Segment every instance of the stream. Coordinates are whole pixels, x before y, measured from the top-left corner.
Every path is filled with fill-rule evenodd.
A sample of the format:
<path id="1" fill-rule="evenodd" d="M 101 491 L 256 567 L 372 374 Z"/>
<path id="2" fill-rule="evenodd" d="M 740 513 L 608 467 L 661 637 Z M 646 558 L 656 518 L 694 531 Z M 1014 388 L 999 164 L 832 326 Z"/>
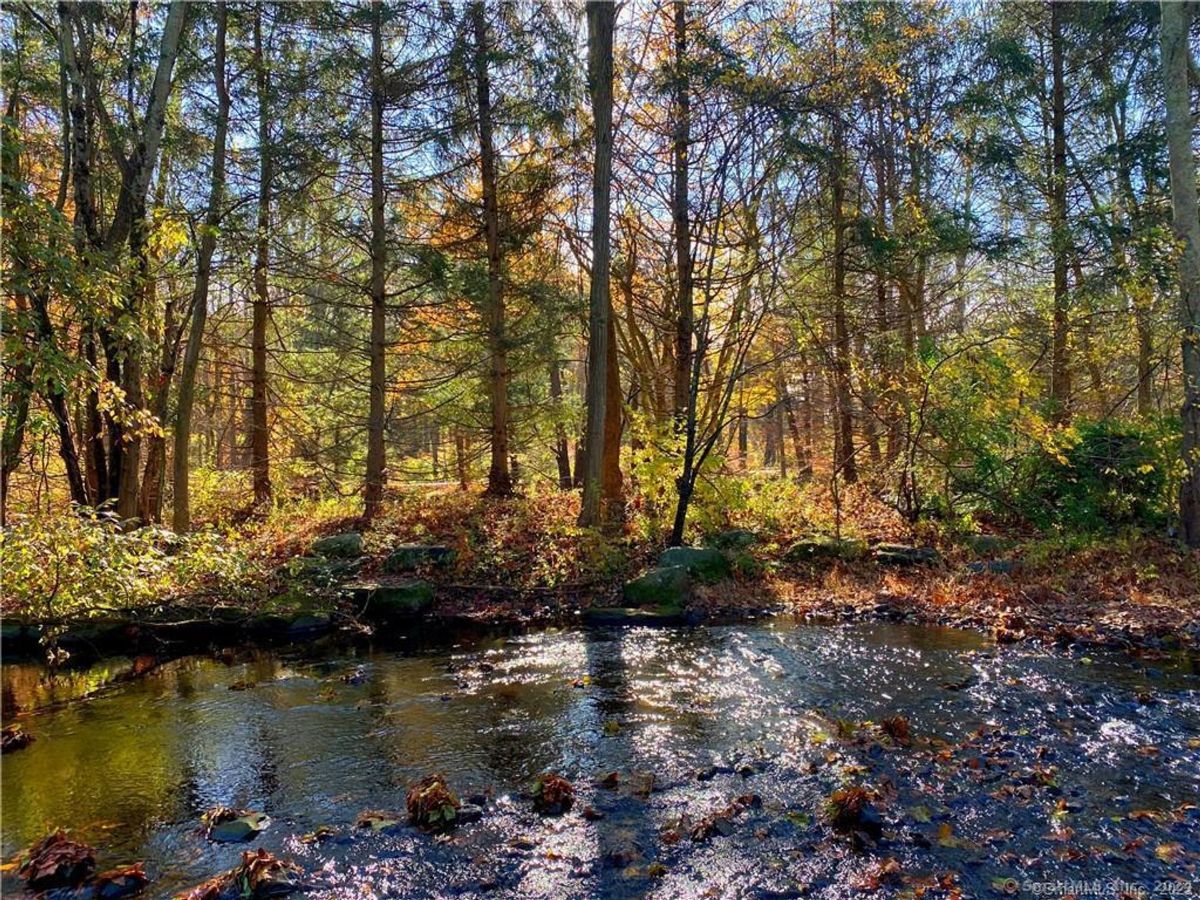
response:
<path id="1" fill-rule="evenodd" d="M 1138 658 L 1096 651 L 1051 652 L 1029 646 L 999 648 L 974 633 L 899 625 L 807 626 L 780 620 L 748 625 L 670 629 L 566 629 L 355 649 L 333 643 L 172 661 L 133 681 L 105 684 L 116 663 L 51 676 L 30 663 L 3 665 L 3 710 L 37 738 L 30 747 L 3 757 L 2 848 L 6 862 L 55 826 L 96 847 L 99 869 L 144 860 L 151 897 L 171 896 L 236 865 L 243 850 L 261 846 L 300 865 L 307 896 L 717 897 L 852 896 L 867 889 L 898 896 L 1064 894 L 1045 884 L 1118 879 L 1147 894 L 1200 895 L 1200 658 L 1164 652 Z M 389 834 L 353 826 L 362 810 L 404 810 L 407 785 L 439 771 L 462 799 L 484 806 L 483 818 L 438 836 L 405 825 Z M 838 787 L 860 783 L 872 789 L 884 831 L 877 841 L 838 833 L 825 821 L 825 801 Z M 218 804 L 263 811 L 271 824 L 247 844 L 211 844 L 199 829 L 199 815 Z M 536 775 L 556 771 L 575 785 L 575 805 L 562 817 L 539 816 L 528 795 Z M 911 741 L 888 738 L 878 724 L 894 716 L 907 717 Z M 6 894 L 22 890 L 10 866 L 1 886 Z M 697 836 L 696 825 L 716 813 L 720 823 Z M 327 825 L 322 841 L 304 837 Z"/>

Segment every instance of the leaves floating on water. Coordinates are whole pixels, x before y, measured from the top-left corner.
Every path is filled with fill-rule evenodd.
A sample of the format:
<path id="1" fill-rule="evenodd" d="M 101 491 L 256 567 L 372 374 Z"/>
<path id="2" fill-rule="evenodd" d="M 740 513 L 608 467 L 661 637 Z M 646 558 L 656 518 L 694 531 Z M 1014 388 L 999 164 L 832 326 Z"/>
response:
<path id="1" fill-rule="evenodd" d="M 457 814 L 461 804 L 458 798 L 448 787 L 444 775 L 433 774 L 427 776 L 410 788 L 406 798 L 407 811 L 411 822 L 423 828 L 434 830 L 442 830 L 454 827 L 457 822 Z"/>
<path id="2" fill-rule="evenodd" d="M 904 716 L 898 715 L 884 720 L 880 724 L 881 731 L 897 745 L 906 747 L 912 745 L 909 720 Z"/>
<path id="3" fill-rule="evenodd" d="M 294 892 L 302 886 L 299 877 L 302 870 L 293 862 L 279 859 L 260 847 L 257 851 L 245 851 L 238 866 L 201 884 L 187 892 L 177 895 L 176 900 L 264 900 Z"/>
<path id="4" fill-rule="evenodd" d="M 549 815 L 559 815 L 568 810 L 574 802 L 574 788 L 565 778 L 553 773 L 544 773 L 535 782 L 533 788 L 534 807 L 538 812 Z"/>

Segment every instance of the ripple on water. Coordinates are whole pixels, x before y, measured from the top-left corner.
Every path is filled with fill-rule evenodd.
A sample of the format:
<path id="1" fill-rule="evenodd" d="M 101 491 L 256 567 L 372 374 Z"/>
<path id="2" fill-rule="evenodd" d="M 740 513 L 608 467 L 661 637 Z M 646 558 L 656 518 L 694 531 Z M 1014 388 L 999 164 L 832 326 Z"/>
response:
<path id="1" fill-rule="evenodd" d="M 1166 865 L 1153 851 L 1168 836 L 1188 853 L 1200 852 L 1196 822 L 1172 823 L 1166 812 L 1197 798 L 1200 752 L 1188 741 L 1200 732 L 1200 683 L 1191 660 L 1153 673 L 1126 658 L 1099 656 L 1090 663 L 1022 648 L 998 650 L 971 633 L 888 625 L 827 629 L 767 623 L 737 628 L 553 630 L 411 651 L 256 653 L 228 665 L 203 657 L 176 661 L 140 681 L 105 687 L 110 669 L 49 680 L 33 666 L 4 666 L 4 706 L 40 738 L 30 750 L 6 756 L 2 772 L 3 854 L 8 858 L 54 824 L 101 848 L 101 866 L 144 859 L 154 879 L 150 893 L 163 896 L 233 865 L 241 848 L 207 844 L 194 830 L 200 812 L 219 804 L 262 809 L 274 820 L 259 842 L 304 864 L 315 897 L 357 897 L 368 883 L 379 897 L 495 891 L 510 896 L 691 896 L 714 885 L 730 895 L 751 896 L 808 885 L 813 895 L 837 895 L 886 857 L 897 857 L 908 876 L 953 870 L 972 894 L 1014 871 L 1015 859 L 1034 859 L 1025 869 L 1097 874 L 1121 845 L 1142 836 L 1147 849 L 1119 862 L 1125 877 L 1156 875 Z M 351 825 L 361 809 L 403 809 L 406 784 L 431 771 L 443 771 L 461 795 L 488 794 L 486 818 L 443 842 L 404 828 L 393 836 L 355 832 Z M 819 823 L 824 797 L 849 779 L 878 787 L 889 840 L 873 851 L 858 854 Z M 572 814 L 550 821 L 533 814 L 526 793 L 534 776 L 551 769 L 574 781 L 579 799 Z M 737 812 L 732 834 L 694 843 L 687 835 L 690 825 L 752 791 L 763 803 Z M 895 714 L 909 717 L 916 742 L 907 750 L 879 746 L 875 724 Z M 323 824 L 335 827 L 334 839 L 309 845 L 298 838 Z M 621 773 L 616 791 L 595 784 L 608 772 Z M 63 702 L 100 686 L 100 695 L 83 703 Z M 587 821 L 578 811 L 592 805 L 604 817 Z M 1158 818 L 1127 815 L 1143 808 Z"/>

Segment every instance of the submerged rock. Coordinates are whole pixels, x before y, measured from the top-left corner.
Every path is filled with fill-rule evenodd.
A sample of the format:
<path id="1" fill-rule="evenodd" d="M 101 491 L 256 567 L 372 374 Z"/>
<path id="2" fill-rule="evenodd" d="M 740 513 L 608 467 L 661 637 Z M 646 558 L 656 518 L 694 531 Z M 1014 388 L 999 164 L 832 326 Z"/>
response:
<path id="1" fill-rule="evenodd" d="M 226 807 L 217 807 L 203 814 L 201 819 L 206 839 L 218 843 L 237 843 L 251 840 L 267 827 L 270 821 L 269 817 L 260 812 Z"/>
<path id="2" fill-rule="evenodd" d="M 355 827 L 367 829 L 380 833 L 387 833 L 403 827 L 406 821 L 406 815 L 396 812 L 372 810 L 360 813 L 355 822 Z"/>
<path id="3" fill-rule="evenodd" d="M 141 892 L 150 881 L 143 869 L 143 864 L 139 862 L 133 865 L 106 871 L 97 876 L 92 887 L 92 896 L 98 900 L 118 900 Z"/>
<path id="4" fill-rule="evenodd" d="M 728 578 L 731 572 L 729 561 L 721 551 L 710 548 L 686 547 L 671 547 L 662 553 L 659 559 L 659 568 L 683 567 L 689 575 L 708 583 L 714 583 Z"/>
<path id="5" fill-rule="evenodd" d="M 394 547 L 384 562 L 382 568 L 384 572 L 394 574 L 408 573 L 426 566 L 446 566 L 452 562 L 456 554 L 452 548 L 441 545 L 402 544 Z"/>
<path id="6" fill-rule="evenodd" d="M 685 612 L 679 607 L 671 605 L 648 607 L 594 607 L 584 610 L 581 615 L 583 621 L 590 625 L 675 625 L 687 623 L 688 618 Z"/>
<path id="7" fill-rule="evenodd" d="M 363 544 L 362 535 L 355 531 L 327 536 L 318 539 L 312 543 L 312 552 L 317 555 L 328 558 L 347 559 L 361 556 L 363 552 Z"/>
<path id="8" fill-rule="evenodd" d="M 415 579 L 401 580 L 387 580 L 355 582 L 346 586 L 363 617 L 377 620 L 394 621 L 412 618 L 421 614 L 431 606 L 434 600 L 434 587 L 428 582 Z"/>
<path id="9" fill-rule="evenodd" d="M 624 601 L 628 606 L 639 607 L 657 607 L 661 610 L 670 609 L 680 612 L 691 596 L 692 583 L 689 572 L 685 566 L 666 566 L 653 569 L 625 584 L 623 592 Z"/>

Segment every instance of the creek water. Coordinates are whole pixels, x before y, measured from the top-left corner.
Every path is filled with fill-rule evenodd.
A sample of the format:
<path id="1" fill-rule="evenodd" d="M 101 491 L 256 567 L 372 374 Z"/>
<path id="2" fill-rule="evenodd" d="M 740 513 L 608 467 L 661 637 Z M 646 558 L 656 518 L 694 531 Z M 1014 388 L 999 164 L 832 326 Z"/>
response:
<path id="1" fill-rule="evenodd" d="M 1144 658 L 995 647 L 973 633 L 895 625 L 817 627 L 774 621 L 750 625 L 669 629 L 567 629 L 506 636 L 445 636 L 436 644 L 412 642 L 379 649 L 317 644 L 285 651 L 177 659 L 135 680 L 107 683 L 119 661 L 56 676 L 34 665 L 3 665 L 3 712 L 37 737 L 29 748 L 4 756 L 0 800 L 5 860 L 57 826 L 97 848 L 99 868 L 144 860 L 153 896 L 169 896 L 235 865 L 244 849 L 262 846 L 301 865 L 307 894 L 318 897 L 529 896 L 845 896 L 877 885 L 890 894 L 960 890 L 968 897 L 1056 882 L 1117 878 L 1151 892 L 1200 894 L 1200 740 L 1200 666 L 1194 656 Z M 362 810 L 403 810 L 406 786 L 430 772 L 442 772 L 458 794 L 484 806 L 482 819 L 439 837 L 405 826 L 387 834 L 353 827 Z M 834 789 L 859 782 L 874 790 L 884 832 L 876 843 L 838 834 L 825 822 L 824 803 Z M 272 822 L 248 845 L 211 844 L 198 829 L 200 814 L 217 804 L 261 810 Z M 535 776 L 554 770 L 575 784 L 576 805 L 561 817 L 539 817 L 527 796 Z M 885 737 L 877 724 L 898 714 L 910 720 L 911 744 Z M 694 825 L 751 793 L 762 802 L 737 806 L 699 840 Z M 303 839 L 321 825 L 333 829 L 321 842 Z M 2 888 L 21 889 L 10 867 Z"/>

